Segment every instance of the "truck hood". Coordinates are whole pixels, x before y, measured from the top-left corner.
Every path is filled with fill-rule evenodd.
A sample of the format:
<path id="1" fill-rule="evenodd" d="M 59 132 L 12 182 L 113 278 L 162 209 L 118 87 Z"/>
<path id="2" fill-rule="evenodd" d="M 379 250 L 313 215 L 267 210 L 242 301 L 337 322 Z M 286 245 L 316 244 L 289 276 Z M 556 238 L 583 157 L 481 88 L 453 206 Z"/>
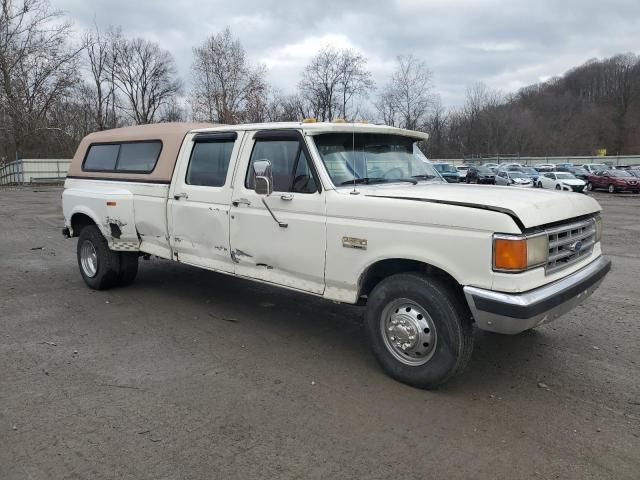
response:
<path id="1" fill-rule="evenodd" d="M 512 216 L 521 227 L 528 228 L 565 220 L 588 214 L 593 214 L 600 211 L 601 207 L 594 199 L 583 194 L 562 192 L 541 189 L 481 185 L 453 184 L 433 184 L 401 185 L 396 183 L 385 185 L 359 185 L 358 189 L 362 195 L 410 201 L 419 201 L 454 205 L 498 211 Z M 339 189 L 341 193 L 349 194 L 349 189 Z"/>

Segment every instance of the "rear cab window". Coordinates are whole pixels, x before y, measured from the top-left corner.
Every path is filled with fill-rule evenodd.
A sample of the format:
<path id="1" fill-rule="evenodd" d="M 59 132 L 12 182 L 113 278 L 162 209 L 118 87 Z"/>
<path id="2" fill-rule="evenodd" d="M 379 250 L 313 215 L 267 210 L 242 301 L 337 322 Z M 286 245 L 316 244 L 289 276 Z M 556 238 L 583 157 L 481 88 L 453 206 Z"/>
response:
<path id="1" fill-rule="evenodd" d="M 93 144 L 89 147 L 82 166 L 82 171 L 110 172 L 149 173 L 153 171 L 157 163 L 162 147 L 162 142 L 159 140 L 152 140 L 148 141 L 139 141 L 115 143 Z"/>
<path id="2" fill-rule="evenodd" d="M 217 187 L 225 186 L 228 171 L 237 135 L 234 131 L 230 133 L 199 135 L 195 137 L 194 142 L 185 177 L 185 183 L 189 185 Z"/>

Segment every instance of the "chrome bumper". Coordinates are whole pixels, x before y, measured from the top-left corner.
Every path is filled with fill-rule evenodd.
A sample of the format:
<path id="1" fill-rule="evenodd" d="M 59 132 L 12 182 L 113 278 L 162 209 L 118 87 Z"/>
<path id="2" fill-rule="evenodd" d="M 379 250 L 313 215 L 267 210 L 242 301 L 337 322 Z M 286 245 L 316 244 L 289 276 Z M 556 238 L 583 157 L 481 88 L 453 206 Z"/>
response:
<path id="1" fill-rule="evenodd" d="M 595 291 L 611 268 L 611 261 L 601 256 L 590 264 L 568 276 L 555 282 L 527 292 L 518 294 L 496 292 L 469 286 L 464 287 L 465 296 L 477 325 L 480 329 L 506 334 L 516 334 L 554 320 L 579 304 Z"/>

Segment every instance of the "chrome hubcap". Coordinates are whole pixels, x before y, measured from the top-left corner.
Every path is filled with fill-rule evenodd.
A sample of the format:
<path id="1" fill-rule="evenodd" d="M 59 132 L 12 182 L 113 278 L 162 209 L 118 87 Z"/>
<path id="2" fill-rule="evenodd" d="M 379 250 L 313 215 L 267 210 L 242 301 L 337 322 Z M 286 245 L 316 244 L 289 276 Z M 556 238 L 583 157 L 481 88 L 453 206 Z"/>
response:
<path id="1" fill-rule="evenodd" d="M 80 261 L 82 269 L 84 273 L 87 277 L 93 278 L 97 274 L 98 266 L 98 260 L 97 253 L 94 246 L 91 241 L 85 240 L 81 246 L 80 253 Z"/>
<path id="2" fill-rule="evenodd" d="M 385 345 L 395 358 L 404 364 L 412 366 L 423 365 L 429 361 L 435 350 L 437 340 L 436 331 L 432 319 L 424 309 L 416 303 L 407 299 L 400 299 L 390 303 L 384 310 L 380 324 Z"/>

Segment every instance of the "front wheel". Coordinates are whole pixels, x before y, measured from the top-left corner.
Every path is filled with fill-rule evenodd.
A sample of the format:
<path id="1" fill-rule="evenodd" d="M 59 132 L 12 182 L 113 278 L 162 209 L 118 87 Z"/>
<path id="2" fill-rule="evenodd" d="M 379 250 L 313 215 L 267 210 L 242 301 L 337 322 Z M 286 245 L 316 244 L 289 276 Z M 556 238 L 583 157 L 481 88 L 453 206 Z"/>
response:
<path id="1" fill-rule="evenodd" d="M 591 182 L 587 182 L 586 186 L 586 190 L 588 191 L 592 191 L 593 189 L 593 184 Z"/>
<path id="2" fill-rule="evenodd" d="M 608 192 L 611 193 L 615 193 L 616 190 L 614 185 L 612 184 L 611 183 L 608 187 Z"/>
<path id="3" fill-rule="evenodd" d="M 393 275 L 383 280 L 374 288 L 367 302 L 366 325 L 371 348 L 377 360 L 388 375 L 395 379 L 418 388 L 431 389 L 439 387 L 464 370 L 470 358 L 473 347 L 473 336 L 471 318 L 463 298 L 442 280 L 415 273 Z"/>
<path id="4" fill-rule="evenodd" d="M 542 188 L 543 188 L 542 182 L 538 182 L 537 185 L 537 187 L 541 189 Z"/>
<path id="5" fill-rule="evenodd" d="M 555 188 L 556 190 L 560 190 L 563 188 L 558 184 L 556 184 Z"/>

